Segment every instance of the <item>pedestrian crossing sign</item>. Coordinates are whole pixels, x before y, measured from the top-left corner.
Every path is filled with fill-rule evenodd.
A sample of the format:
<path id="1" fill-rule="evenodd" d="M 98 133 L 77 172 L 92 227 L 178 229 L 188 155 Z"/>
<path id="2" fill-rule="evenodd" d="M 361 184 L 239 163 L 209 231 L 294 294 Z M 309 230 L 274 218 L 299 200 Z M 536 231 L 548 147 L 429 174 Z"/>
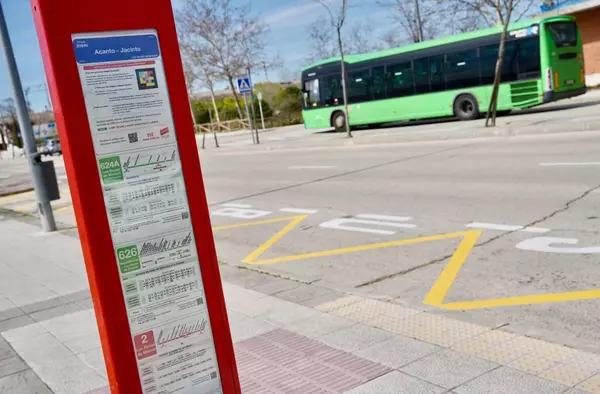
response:
<path id="1" fill-rule="evenodd" d="M 241 77 L 237 78 L 237 84 L 239 93 L 243 93 L 242 94 L 251 92 L 251 85 L 250 78 L 248 77 Z"/>

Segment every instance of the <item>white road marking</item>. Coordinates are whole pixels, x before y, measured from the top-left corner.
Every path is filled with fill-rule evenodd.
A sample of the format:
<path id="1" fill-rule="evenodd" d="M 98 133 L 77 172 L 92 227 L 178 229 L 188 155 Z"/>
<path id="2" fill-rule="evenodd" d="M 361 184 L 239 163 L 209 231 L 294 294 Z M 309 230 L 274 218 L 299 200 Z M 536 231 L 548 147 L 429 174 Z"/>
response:
<path id="1" fill-rule="evenodd" d="M 365 214 L 359 214 L 361 215 L 356 215 L 356 217 L 361 219 L 378 220 L 384 220 L 395 222 L 403 222 L 413 220 L 413 218 L 411 217 L 388 216 L 387 215 Z M 417 226 L 412 226 L 415 227 Z"/>
<path id="2" fill-rule="evenodd" d="M 253 205 L 244 204 L 226 203 L 224 204 L 222 204 L 222 206 L 232 208 L 251 208 L 252 206 Z"/>
<path id="3" fill-rule="evenodd" d="M 309 214 L 313 214 L 318 212 L 318 210 L 310 209 L 290 208 L 281 208 L 283 209 L 279 209 L 279 211 L 284 212 L 290 213 Z"/>
<path id="4" fill-rule="evenodd" d="M 337 167 L 335 166 L 289 166 L 288 169 L 292 170 L 311 169 L 332 169 Z"/>
<path id="5" fill-rule="evenodd" d="M 546 233 L 551 231 L 552 230 L 547 228 L 531 227 L 527 227 L 519 231 L 533 233 Z"/>
<path id="6" fill-rule="evenodd" d="M 561 245 L 577 245 L 580 240 L 572 238 L 537 237 L 527 240 L 521 242 L 516 245 L 517 249 L 539 252 L 544 252 L 566 254 L 600 254 L 600 247 L 568 248 L 558 246 Z M 556 247 L 552 245 L 556 243 Z"/>
<path id="7" fill-rule="evenodd" d="M 533 227 L 527 227 L 516 225 L 509 225 L 489 223 L 473 222 L 474 223 L 467 224 L 466 227 L 480 229 L 493 230 L 511 232 L 519 231 L 521 232 L 536 233 L 540 234 L 549 232 L 552 230 L 547 228 Z"/>
<path id="8" fill-rule="evenodd" d="M 550 162 L 548 163 L 539 163 L 539 166 L 600 166 L 600 162 Z"/>
<path id="9" fill-rule="evenodd" d="M 387 227 L 404 228 L 415 228 L 417 225 L 392 222 L 388 222 L 377 220 L 370 220 L 354 218 L 338 218 L 318 225 L 322 228 L 342 230 L 348 231 L 372 233 L 374 234 L 391 235 L 396 234 L 396 231 L 378 229 L 353 226 L 352 224 L 365 225 L 371 225 Z M 410 218 L 406 218 L 404 219 L 410 220 Z M 368 215 L 360 215 L 363 216 L 370 216 Z"/>
<path id="10" fill-rule="evenodd" d="M 516 231 L 520 230 L 524 228 L 523 226 L 511 225 L 504 225 L 500 224 L 486 223 L 475 222 L 473 223 L 467 224 L 466 227 L 472 228 L 483 229 L 503 231 Z"/>
<path id="11" fill-rule="evenodd" d="M 250 209 L 239 208 L 231 207 L 227 207 L 211 212 L 212 216 L 221 216 L 247 220 L 251 219 L 255 219 L 261 217 L 266 216 L 272 213 L 271 211 L 256 210 Z"/>

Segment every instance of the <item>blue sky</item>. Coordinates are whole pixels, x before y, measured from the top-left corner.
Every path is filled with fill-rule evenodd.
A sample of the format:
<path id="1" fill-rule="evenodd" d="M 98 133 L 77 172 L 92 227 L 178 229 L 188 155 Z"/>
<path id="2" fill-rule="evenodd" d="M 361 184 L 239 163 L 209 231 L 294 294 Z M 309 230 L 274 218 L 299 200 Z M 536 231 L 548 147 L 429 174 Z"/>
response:
<path id="1" fill-rule="evenodd" d="M 303 67 L 308 45 L 305 39 L 307 35 L 306 29 L 309 24 L 320 17 L 327 15 L 323 7 L 312 0 L 251 0 L 252 14 L 270 26 L 269 42 L 269 51 L 272 55 L 279 53 L 283 59 L 286 72 L 274 70 L 270 71 L 270 79 L 278 79 L 289 74 L 297 73 Z M 38 87 L 46 82 L 44 71 L 29 2 L 28 0 L 0 0 L 2 3 L 22 80 L 24 86 L 32 88 L 29 97 L 32 107 L 36 110 L 44 109 L 47 103 L 46 94 Z M 385 15 L 386 11 L 374 5 L 374 1 L 357 1 L 356 4 L 365 3 L 370 5 L 358 5 L 351 8 L 349 14 L 348 23 L 370 20 L 385 20 L 384 24 L 376 24 L 381 27 L 390 23 Z M 4 58 L 0 63 L 0 100 L 11 97 L 11 92 L 5 67 Z M 179 0 L 172 0 L 175 8 Z M 259 81 L 262 76 L 256 76 L 254 81 Z"/>

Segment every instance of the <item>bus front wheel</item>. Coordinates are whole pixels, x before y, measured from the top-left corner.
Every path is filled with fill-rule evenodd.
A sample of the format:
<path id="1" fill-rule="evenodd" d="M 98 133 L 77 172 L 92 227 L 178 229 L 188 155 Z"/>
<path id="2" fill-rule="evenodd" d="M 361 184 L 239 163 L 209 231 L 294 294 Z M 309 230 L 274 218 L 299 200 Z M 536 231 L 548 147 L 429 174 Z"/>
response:
<path id="1" fill-rule="evenodd" d="M 333 113 L 333 115 L 331 121 L 332 126 L 334 127 L 336 132 L 345 132 L 346 118 L 344 113 L 340 111 Z"/>
<path id="2" fill-rule="evenodd" d="M 476 99 L 471 95 L 462 95 L 457 97 L 454 103 L 454 112 L 457 117 L 461 120 L 473 120 L 478 118 L 480 114 L 478 104 Z"/>

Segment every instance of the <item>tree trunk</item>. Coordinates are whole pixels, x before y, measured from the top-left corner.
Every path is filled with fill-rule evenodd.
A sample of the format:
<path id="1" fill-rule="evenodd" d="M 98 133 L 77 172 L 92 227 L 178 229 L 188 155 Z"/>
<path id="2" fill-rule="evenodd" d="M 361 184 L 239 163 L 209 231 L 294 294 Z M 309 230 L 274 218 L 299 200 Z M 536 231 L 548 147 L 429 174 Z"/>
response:
<path id="1" fill-rule="evenodd" d="M 347 79 L 345 63 L 344 55 L 343 44 L 341 36 L 341 27 L 337 27 L 338 42 L 341 58 L 341 75 L 343 95 L 344 106 L 345 114 L 345 123 L 347 138 L 353 138 L 349 125 L 350 121 L 349 116 L 348 102 L 347 85 Z"/>
<path id="2" fill-rule="evenodd" d="M 499 86 L 501 82 L 502 69 L 504 54 L 505 45 L 507 33 L 508 25 L 508 21 L 504 26 L 501 37 L 499 48 L 499 52 L 497 61 L 496 66 L 494 83 L 491 97 L 490 102 L 487 113 L 485 127 L 496 127 L 496 122 L 497 102 L 499 90 Z"/>
<path id="3" fill-rule="evenodd" d="M 220 117 L 217 105 L 213 87 L 211 86 L 210 88 L 211 98 L 213 106 L 215 113 L 216 118 L 217 126 L 220 132 Z"/>
<path id="4" fill-rule="evenodd" d="M 415 13 L 417 33 L 418 42 L 422 42 L 424 40 L 423 35 L 424 37 L 422 22 L 420 12 L 420 7 L 419 0 L 415 0 Z"/>
<path id="5" fill-rule="evenodd" d="M 227 78 L 235 101 L 236 107 L 239 117 L 240 121 L 244 119 L 239 101 L 239 97 L 237 93 L 236 87 L 235 87 L 233 82 L 233 78 L 231 74 L 227 74 Z"/>

